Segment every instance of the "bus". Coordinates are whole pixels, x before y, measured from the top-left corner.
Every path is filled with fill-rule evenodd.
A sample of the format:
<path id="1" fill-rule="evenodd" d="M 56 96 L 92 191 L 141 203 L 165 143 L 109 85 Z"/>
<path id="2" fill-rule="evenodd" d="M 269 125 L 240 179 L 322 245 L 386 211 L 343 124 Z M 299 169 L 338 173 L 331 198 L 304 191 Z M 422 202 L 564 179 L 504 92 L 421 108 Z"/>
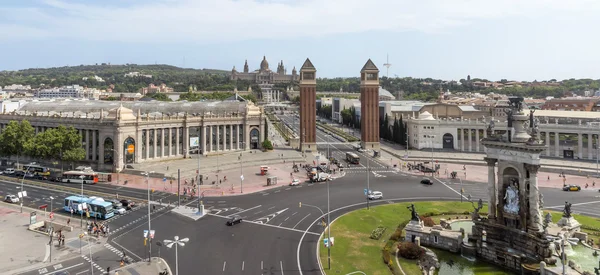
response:
<path id="1" fill-rule="evenodd" d="M 44 176 L 50 176 L 50 169 L 46 167 L 41 166 L 34 163 L 31 164 L 23 166 L 23 171 L 28 171 L 33 174 L 35 175 Z"/>
<path id="2" fill-rule="evenodd" d="M 98 173 L 91 171 L 69 171 L 63 173 L 61 182 L 66 183 L 77 183 L 90 184 L 94 184 L 98 183 L 99 180 Z"/>
<path id="3" fill-rule="evenodd" d="M 76 195 L 74 196 L 70 196 L 65 198 L 64 209 L 66 212 L 80 214 L 83 212 L 89 213 L 89 217 L 100 219 L 108 219 L 114 216 L 114 211 L 112 202 L 107 202 L 102 198 L 96 197 L 92 197 L 80 196 Z M 82 209 L 80 211 L 79 207 L 80 203 L 82 205 Z"/>
<path id="4" fill-rule="evenodd" d="M 349 163 L 354 164 L 359 164 L 360 159 L 359 156 L 354 153 L 350 152 L 347 152 L 346 155 L 346 159 Z"/>

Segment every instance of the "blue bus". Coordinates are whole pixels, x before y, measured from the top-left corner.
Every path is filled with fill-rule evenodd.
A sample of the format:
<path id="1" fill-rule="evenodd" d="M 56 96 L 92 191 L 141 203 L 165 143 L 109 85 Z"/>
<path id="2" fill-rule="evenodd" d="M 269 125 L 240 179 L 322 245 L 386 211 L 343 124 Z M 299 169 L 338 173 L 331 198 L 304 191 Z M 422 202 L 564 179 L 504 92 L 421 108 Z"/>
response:
<path id="1" fill-rule="evenodd" d="M 98 197 L 74 196 L 70 196 L 66 198 L 65 197 L 64 210 L 70 213 L 72 209 L 74 213 L 81 214 L 82 211 L 78 211 L 78 205 L 85 203 L 87 210 L 85 208 L 83 211 L 89 212 L 89 217 L 101 219 L 108 219 L 114 216 L 114 211 L 112 202 L 107 202 L 103 199 Z"/>

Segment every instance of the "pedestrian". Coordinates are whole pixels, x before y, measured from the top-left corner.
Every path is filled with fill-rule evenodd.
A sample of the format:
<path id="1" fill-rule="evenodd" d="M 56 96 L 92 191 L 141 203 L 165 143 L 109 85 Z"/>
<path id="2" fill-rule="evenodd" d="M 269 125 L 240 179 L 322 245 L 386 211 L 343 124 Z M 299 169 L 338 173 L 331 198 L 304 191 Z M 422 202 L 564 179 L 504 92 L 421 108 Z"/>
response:
<path id="1" fill-rule="evenodd" d="M 592 186 L 595 187 L 595 181 L 593 181 Z"/>
<path id="2" fill-rule="evenodd" d="M 70 221 L 71 221 L 69 217 L 67 221 L 67 226 L 70 226 Z"/>
<path id="3" fill-rule="evenodd" d="M 223 183 L 222 182 L 221 178 L 219 181 L 219 184 Z"/>
<path id="4" fill-rule="evenodd" d="M 110 267 L 111 266 L 107 267 L 106 271 L 107 269 L 107 274 L 110 274 Z"/>
<path id="5" fill-rule="evenodd" d="M 122 249 L 121 253 L 122 251 L 122 256 L 121 261 L 123 261 L 126 256 L 124 249 Z"/>
<path id="6" fill-rule="evenodd" d="M 547 180 L 549 181 L 550 180 L 550 176 L 548 174 Z"/>

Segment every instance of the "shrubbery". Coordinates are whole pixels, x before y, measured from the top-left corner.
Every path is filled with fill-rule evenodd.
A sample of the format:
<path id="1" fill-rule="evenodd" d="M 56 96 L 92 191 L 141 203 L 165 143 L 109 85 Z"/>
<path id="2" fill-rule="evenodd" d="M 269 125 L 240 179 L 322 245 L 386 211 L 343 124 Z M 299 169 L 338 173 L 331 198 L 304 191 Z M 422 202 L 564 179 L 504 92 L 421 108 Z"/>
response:
<path id="1" fill-rule="evenodd" d="M 424 226 L 431 227 L 432 227 L 436 224 L 435 223 L 431 217 L 424 217 L 420 219 L 423 221 Z"/>
<path id="2" fill-rule="evenodd" d="M 370 238 L 372 239 L 379 240 L 383 234 L 385 232 L 386 228 L 382 226 L 378 226 L 377 228 L 372 231 Z"/>
<path id="3" fill-rule="evenodd" d="M 418 246 L 416 243 L 408 242 L 401 242 L 398 246 L 398 251 L 399 255 L 407 259 L 417 259 L 424 255 L 425 251 L 422 247 Z"/>

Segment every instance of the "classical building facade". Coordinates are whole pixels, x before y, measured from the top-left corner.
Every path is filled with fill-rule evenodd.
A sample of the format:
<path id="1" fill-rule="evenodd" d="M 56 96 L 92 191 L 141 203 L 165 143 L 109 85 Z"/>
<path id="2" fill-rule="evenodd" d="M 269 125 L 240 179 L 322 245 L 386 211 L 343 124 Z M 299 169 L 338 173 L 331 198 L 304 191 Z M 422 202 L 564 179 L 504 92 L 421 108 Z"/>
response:
<path id="1" fill-rule="evenodd" d="M 599 146 L 600 142 L 598 138 L 600 123 L 600 113 L 580 111 L 576 112 L 566 111 L 538 110 L 534 114 L 539 121 L 540 138 L 549 148 L 543 152 L 541 156 L 577 159 L 596 159 L 600 154 Z M 486 129 L 491 118 L 468 119 L 464 118 L 439 118 L 426 111 L 405 119 L 408 125 L 409 147 L 416 149 L 453 149 L 459 151 L 484 153 L 480 140 L 488 137 Z M 505 117 L 500 118 L 494 118 L 495 124 L 494 134 L 505 134 L 509 128 Z M 526 109 L 527 114 L 530 111 Z"/>
<path id="2" fill-rule="evenodd" d="M 283 64 L 282 60 L 278 65 L 276 71 L 272 71 L 269 67 L 269 63 L 264 56 L 259 69 L 250 72 L 247 60 L 245 62 L 244 68 L 243 72 L 238 72 L 234 66 L 231 72 L 230 77 L 231 80 L 243 80 L 250 81 L 256 84 L 258 84 L 261 89 L 262 94 L 261 95 L 263 101 L 268 103 L 281 101 L 281 91 L 273 88 L 274 84 L 281 83 L 293 83 L 299 81 L 299 76 L 294 66 L 291 75 L 287 74 L 287 70 Z"/>
<path id="3" fill-rule="evenodd" d="M 83 145 L 86 151 L 86 161 L 99 171 L 120 171 L 127 165 L 170 159 L 186 158 L 191 154 L 218 154 L 229 151 L 240 151 L 260 148 L 263 141 L 265 124 L 262 109 L 247 101 L 181 102 L 120 102 L 75 100 L 28 102 L 13 112 L 0 114 L 0 129 L 4 128 L 11 121 L 28 120 L 38 133 L 61 125 L 74 127 L 81 133 Z"/>

